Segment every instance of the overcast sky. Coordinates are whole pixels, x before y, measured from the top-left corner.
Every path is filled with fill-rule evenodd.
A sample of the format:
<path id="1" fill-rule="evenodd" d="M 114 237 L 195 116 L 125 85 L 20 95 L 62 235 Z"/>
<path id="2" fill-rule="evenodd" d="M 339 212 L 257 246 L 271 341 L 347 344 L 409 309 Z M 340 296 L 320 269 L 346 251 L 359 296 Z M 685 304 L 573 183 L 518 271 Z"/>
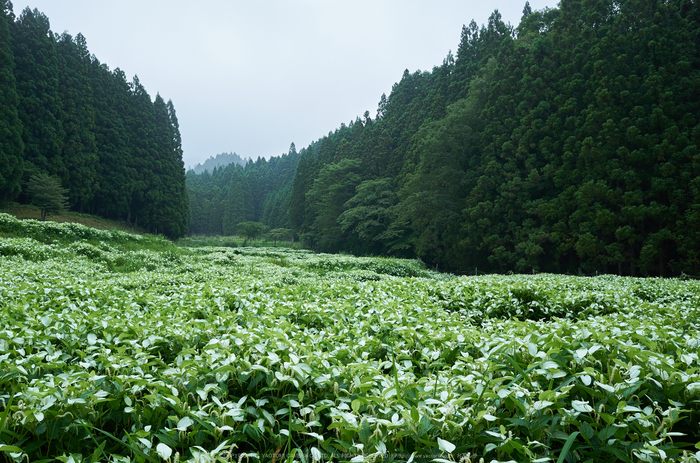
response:
<path id="1" fill-rule="evenodd" d="M 192 166 L 220 152 L 235 152 L 244 157 L 269 157 L 287 153 L 291 141 L 300 149 L 369 110 L 374 118 L 381 93 L 390 94 L 392 84 L 400 80 L 403 71 L 430 70 L 441 63 L 450 49 L 456 54 L 462 25 L 474 20 L 480 25 L 486 23 L 494 9 L 498 9 L 505 21 L 517 26 L 526 0 L 358 0 L 346 1 L 324 0 L 117 0 L 14 0 L 14 12 L 18 16 L 25 7 L 37 8 L 48 16 L 53 32 L 83 33 L 91 53 L 112 69 L 120 67 L 130 79 L 136 74 L 153 99 L 157 93 L 175 104 L 183 141 L 185 166 Z M 554 0 L 529 0 L 534 11 L 558 5 Z"/>

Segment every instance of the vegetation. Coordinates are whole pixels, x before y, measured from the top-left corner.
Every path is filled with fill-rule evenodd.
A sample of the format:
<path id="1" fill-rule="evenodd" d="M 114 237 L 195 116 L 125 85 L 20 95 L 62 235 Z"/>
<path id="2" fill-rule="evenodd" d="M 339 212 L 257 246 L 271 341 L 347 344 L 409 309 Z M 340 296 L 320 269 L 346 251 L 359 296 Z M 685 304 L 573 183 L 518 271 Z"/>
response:
<path id="1" fill-rule="evenodd" d="M 123 221 L 118 221 L 107 219 L 89 214 L 70 211 L 63 211 L 63 212 L 52 215 L 50 219 L 54 222 L 68 222 L 80 224 L 93 228 L 105 230 L 118 230 L 146 234 L 145 230 L 131 226 Z M 41 210 L 31 205 L 26 205 L 10 202 L 0 208 L 0 212 L 9 214 L 21 220 L 28 219 L 32 219 L 41 220 Z"/>
<path id="2" fill-rule="evenodd" d="M 0 0 L 0 201 L 18 201 L 26 205 L 32 200 L 31 179 L 36 176 L 60 178 L 59 188 L 67 189 L 68 207 L 73 211 L 120 220 L 172 238 L 187 234 L 189 213 L 179 128 L 174 106 L 158 95 L 152 100 L 137 78 L 129 83 L 120 68 L 112 71 L 89 53 L 85 37 L 52 33 L 47 16 L 36 10 L 26 9 L 16 18 L 9 0 Z"/>
<path id="3" fill-rule="evenodd" d="M 298 244 L 291 241 L 292 238 L 291 231 L 287 229 L 275 229 L 255 239 L 240 235 L 220 236 L 192 236 L 184 237 L 176 241 L 177 245 L 187 247 L 241 247 L 245 246 L 254 247 L 290 247 L 295 246 L 299 247 Z"/>
<path id="4" fill-rule="evenodd" d="M 254 206 L 246 220 L 260 221 L 271 227 L 291 227 L 301 240 L 316 251 L 418 257 L 432 267 L 470 274 L 475 267 L 491 272 L 617 273 L 623 275 L 700 275 L 700 157 L 700 101 L 697 90 L 700 80 L 700 9 L 691 0 L 562 0 L 557 8 L 534 11 L 526 4 L 519 26 L 506 25 L 496 11 L 482 27 L 473 22 L 463 28 L 455 57 L 451 53 L 430 72 L 405 72 L 388 96 L 382 94 L 375 119 L 368 112 L 301 151 L 290 188 L 277 189 L 289 225 L 272 223 Z M 219 183 L 221 203 L 209 202 L 209 209 L 192 205 L 192 210 L 210 211 L 212 221 L 230 207 L 223 190 L 234 191 L 237 180 L 232 175 L 230 181 Z M 272 189 L 253 190 L 247 204 L 261 200 Z M 243 183 L 260 184 L 256 173 L 245 171 Z"/>
<path id="5" fill-rule="evenodd" d="M 50 176 L 44 173 L 32 175 L 27 185 L 27 193 L 30 199 L 30 203 L 40 209 L 40 217 L 42 221 L 46 219 L 47 215 L 63 212 L 67 207 L 68 200 L 66 195 L 69 191 L 62 187 L 59 179 Z"/>
<path id="6" fill-rule="evenodd" d="M 609 276 L 589 278 L 554 275 L 458 277 L 427 271 L 420 261 L 316 254 L 299 250 L 215 247 L 181 250 L 162 238 L 91 229 L 82 225 L 19 220 L 0 214 L 0 438 L 0 461 L 334 461 L 435 462 L 479 461 L 699 461 L 694 445 L 700 432 L 699 312 L 700 281 Z"/>
<path id="7" fill-rule="evenodd" d="M 266 235 L 268 239 L 275 242 L 279 242 L 283 241 L 292 242 L 293 240 L 293 232 L 291 229 L 283 228 L 277 228 L 269 231 Z"/>
<path id="8" fill-rule="evenodd" d="M 291 187 L 297 163 L 300 156 L 292 142 L 288 153 L 279 157 L 272 157 L 269 161 L 260 157 L 256 161 L 248 160 L 244 167 L 237 163 L 233 163 L 224 167 L 214 168 L 211 174 L 206 169 L 201 175 L 190 169 L 186 175 L 186 182 L 190 198 L 190 209 L 191 213 L 189 231 L 192 235 L 220 235 L 229 236 L 238 233 L 238 225 L 244 222 L 259 222 L 271 229 L 290 228 L 288 214 Z"/>
<path id="9" fill-rule="evenodd" d="M 240 222 L 237 226 L 239 233 L 247 239 L 254 239 L 260 236 L 265 232 L 267 227 L 263 224 L 259 222 L 254 222 L 249 221 L 245 222 Z"/>

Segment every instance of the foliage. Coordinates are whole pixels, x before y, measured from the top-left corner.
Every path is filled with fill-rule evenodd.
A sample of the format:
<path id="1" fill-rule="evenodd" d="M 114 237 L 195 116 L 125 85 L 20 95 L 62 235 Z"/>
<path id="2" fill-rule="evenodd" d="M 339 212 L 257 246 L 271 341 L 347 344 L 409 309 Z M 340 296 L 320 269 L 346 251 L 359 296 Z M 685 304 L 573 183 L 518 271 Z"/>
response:
<path id="1" fill-rule="evenodd" d="M 698 87 L 700 80 L 699 10 L 693 1 L 617 0 L 585 1 L 566 0 L 556 8 L 534 11 L 527 5 L 517 28 L 504 23 L 497 10 L 481 28 L 474 21 L 463 27 L 455 58 L 451 53 L 430 71 L 404 72 L 389 94 L 381 96 L 376 118 L 356 118 L 301 150 L 294 174 L 276 185 L 245 170 L 251 187 L 252 220 L 292 229 L 302 243 L 314 250 L 420 258 L 434 268 L 472 274 L 474 268 L 489 272 L 616 273 L 622 275 L 700 275 L 700 129 Z M 192 232 L 221 234 L 216 222 L 230 202 L 224 193 L 231 189 L 222 173 L 190 180 L 201 221 L 214 224 Z M 260 211 L 272 211 L 287 223 L 270 223 Z M 278 157 L 258 164 L 283 162 Z"/>
<path id="2" fill-rule="evenodd" d="M 18 107 L 19 99 L 16 89 L 16 80 L 14 74 L 14 58 L 11 46 L 10 26 L 12 15 L 12 11 L 7 2 L 3 0 L 0 4 L 0 201 L 10 200 L 15 198 L 21 189 L 20 184 L 21 173 L 23 169 L 23 160 L 22 156 L 24 148 L 21 136 L 22 126 L 18 114 Z"/>
<path id="3" fill-rule="evenodd" d="M 697 281 L 540 275 L 457 277 L 428 271 L 419 261 L 320 254 L 284 249 L 208 247 L 182 252 L 157 247 L 128 250 L 119 243 L 154 239 L 66 224 L 16 220 L 1 214 L 0 267 L 0 452 L 7 461 L 305 461 L 476 461 L 480 456 L 489 461 L 698 461 L 695 445 L 700 414 L 699 327 L 700 285 Z M 109 267 L 118 258 L 142 267 Z M 45 237 L 64 236 L 60 245 Z"/>
<path id="4" fill-rule="evenodd" d="M 266 234 L 265 239 L 276 242 L 283 241 L 289 241 L 293 240 L 294 235 L 292 230 L 287 228 L 276 228 L 271 230 Z"/>
<path id="5" fill-rule="evenodd" d="M 60 213 L 66 209 L 68 204 L 67 194 L 68 190 L 62 187 L 61 182 L 58 178 L 52 177 L 45 173 L 42 173 L 31 176 L 27 185 L 27 195 L 29 196 L 31 204 L 39 208 L 41 212 L 41 220 L 44 221 L 48 215 Z"/>
<path id="6" fill-rule="evenodd" d="M 127 246 L 132 244 L 149 249 L 170 250 L 177 249 L 171 242 L 160 236 L 136 234 L 118 230 L 101 230 L 77 223 L 69 222 L 64 223 L 46 222 L 31 219 L 25 220 L 19 220 L 9 214 L 0 213 L 0 236 L 16 238 L 28 239 L 47 244 L 57 243 L 66 244 L 81 240 L 105 242 Z"/>
<path id="7" fill-rule="evenodd" d="M 279 157 L 272 157 L 269 161 L 261 157 L 255 161 L 249 160 L 244 164 L 233 162 L 223 167 L 213 168 L 211 173 L 205 169 L 200 173 L 195 170 L 188 171 L 186 177 L 190 206 L 190 234 L 223 235 L 235 235 L 239 223 L 249 221 L 260 222 L 272 229 L 279 228 L 290 228 L 287 212 L 290 202 L 289 194 L 299 156 L 293 143 L 288 153 Z"/>
<path id="8" fill-rule="evenodd" d="M 243 236 L 247 239 L 254 239 L 262 235 L 267 229 L 265 225 L 259 222 L 246 221 L 238 224 L 237 228 L 239 234 Z"/>
<path id="9" fill-rule="evenodd" d="M 83 35 L 56 34 L 51 31 L 48 17 L 36 9 L 27 8 L 16 18 L 10 1 L 0 3 L 0 96 L 0 200 L 16 200 L 26 205 L 31 200 L 26 190 L 32 176 L 45 173 L 58 178 L 67 189 L 68 207 L 75 212 L 85 212 L 111 219 L 126 220 L 129 224 L 174 238 L 186 235 L 188 226 L 189 208 L 178 122 L 172 102 L 166 102 L 158 95 L 152 100 L 137 78 L 128 83 L 122 70 L 111 71 L 89 52 L 86 39 Z"/>
<path id="10" fill-rule="evenodd" d="M 290 234 L 278 235 L 274 230 L 265 234 L 259 240 L 249 240 L 241 236 L 193 236 L 182 238 L 176 241 L 176 245 L 190 248 L 205 247 L 229 247 L 233 248 L 242 246 L 257 247 L 299 247 L 297 243 L 291 242 L 291 231 L 287 230 Z M 277 229 L 283 232 L 285 229 Z"/>

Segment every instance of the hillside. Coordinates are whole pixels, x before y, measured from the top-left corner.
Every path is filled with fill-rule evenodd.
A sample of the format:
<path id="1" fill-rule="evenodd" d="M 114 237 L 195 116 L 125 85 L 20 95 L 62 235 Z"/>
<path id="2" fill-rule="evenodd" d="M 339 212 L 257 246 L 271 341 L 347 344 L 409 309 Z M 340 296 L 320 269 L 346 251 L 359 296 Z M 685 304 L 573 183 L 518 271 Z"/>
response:
<path id="1" fill-rule="evenodd" d="M 83 213 L 67 211 L 57 214 L 52 214 L 47 220 L 52 222 L 63 223 L 75 223 L 101 230 L 115 230 L 140 233 L 141 235 L 147 231 L 121 221 L 106 219 L 101 217 Z M 40 220 L 40 209 L 30 205 L 24 205 L 16 203 L 10 203 L 0 208 L 0 212 L 9 214 L 21 220 L 31 219 L 36 220 Z"/>
<path id="2" fill-rule="evenodd" d="M 269 161 L 261 157 L 255 161 L 249 160 L 244 167 L 236 163 L 217 169 L 211 175 L 208 171 L 198 174 L 191 170 L 187 172 L 186 183 L 190 197 L 190 220 L 189 233 L 194 234 L 217 235 L 232 235 L 236 233 L 238 224 L 248 221 L 260 222 L 271 229 L 290 229 L 288 211 L 291 188 L 300 155 L 292 142 L 289 152 L 279 157 L 271 157 Z"/>
<path id="3" fill-rule="evenodd" d="M 187 234 L 189 214 L 179 126 L 174 104 L 157 94 L 153 99 L 135 75 L 130 82 L 120 68 L 112 70 L 89 52 L 85 36 L 53 33 L 47 16 L 37 10 L 26 9 L 15 17 L 11 2 L 1 2 L 0 11 L 0 201 L 17 201 L 25 205 L 32 202 L 28 187 L 32 176 L 44 174 L 58 179 L 67 192 L 68 205 L 71 211 L 127 222 L 136 227 L 175 238 Z"/>
<path id="4" fill-rule="evenodd" d="M 700 8 L 686 0 L 612 0 L 592 1 L 562 0 L 557 8 L 534 12 L 527 4 L 518 27 L 505 24 L 496 11 L 482 27 L 473 22 L 463 28 L 455 56 L 451 53 L 431 71 L 406 71 L 388 95 L 380 96 L 376 117 L 368 112 L 302 150 L 289 194 L 283 202 L 290 225 L 305 244 L 316 251 L 418 257 L 432 267 L 457 272 L 548 272 L 581 274 L 660 275 L 700 274 L 700 18 Z"/>

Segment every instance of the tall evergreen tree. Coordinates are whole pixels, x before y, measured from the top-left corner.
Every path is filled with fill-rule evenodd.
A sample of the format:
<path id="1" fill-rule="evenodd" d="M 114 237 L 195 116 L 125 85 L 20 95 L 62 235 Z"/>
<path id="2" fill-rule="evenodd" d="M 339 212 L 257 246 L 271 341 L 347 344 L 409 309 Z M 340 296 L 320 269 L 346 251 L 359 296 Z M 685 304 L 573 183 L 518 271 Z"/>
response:
<path id="1" fill-rule="evenodd" d="M 310 229 L 313 234 L 314 244 L 323 252 L 337 252 L 343 248 L 342 242 L 345 237 L 338 217 L 343 213 L 345 203 L 354 196 L 356 188 L 362 179 L 359 174 L 360 166 L 359 160 L 343 159 L 337 162 L 325 165 L 319 173 L 307 195 L 310 203 L 311 224 Z"/>
<path id="2" fill-rule="evenodd" d="M 158 161 L 156 141 L 154 137 L 156 132 L 154 107 L 150 97 L 138 78 L 135 75 L 130 85 L 131 91 L 129 110 L 129 129 L 132 134 L 131 148 L 134 171 L 134 176 L 131 180 L 134 187 L 129 206 L 129 218 L 136 224 L 149 229 L 153 228 L 153 217 L 162 191 L 161 182 L 156 176 L 162 166 Z"/>
<path id="3" fill-rule="evenodd" d="M 14 20 L 11 3 L 7 0 L 0 0 L 0 201 L 12 200 L 19 194 L 21 187 L 21 178 L 23 170 L 23 157 L 24 145 L 22 139 L 22 126 L 18 114 L 19 98 L 16 89 L 16 83 L 14 75 L 14 60 L 10 32 L 10 26 Z"/>
<path id="4" fill-rule="evenodd" d="M 90 59 L 85 38 L 80 33 L 74 39 L 65 32 L 58 39 L 56 46 L 59 68 L 59 95 L 61 107 L 60 117 L 63 136 L 62 147 L 60 155 L 65 168 L 63 180 L 69 189 L 70 196 L 69 201 L 71 207 L 80 211 L 85 211 L 95 194 L 97 178 L 97 165 L 99 161 L 95 139 L 95 114 L 89 70 Z"/>
<path id="5" fill-rule="evenodd" d="M 240 223 L 247 221 L 248 217 L 246 200 L 249 194 L 247 191 L 247 183 L 244 176 L 242 168 L 236 168 L 230 182 L 225 200 L 223 215 L 221 219 L 222 223 L 222 231 L 224 235 L 234 235 Z"/>
<path id="6" fill-rule="evenodd" d="M 25 176 L 42 171 L 65 178 L 67 173 L 61 154 L 63 136 L 60 121 L 60 100 L 58 92 L 59 80 L 59 71 L 53 35 L 50 29 L 49 19 L 39 11 L 26 8 L 14 23 L 11 31 L 15 64 L 16 87 L 20 97 L 18 112 L 23 128 L 22 138 L 24 143 Z"/>
<path id="7" fill-rule="evenodd" d="M 97 168 L 97 187 L 91 208 L 92 212 L 111 218 L 130 221 L 131 203 L 136 181 L 135 162 L 131 142 L 133 135 L 131 131 L 131 99 L 130 88 L 124 73 L 118 68 L 113 72 L 95 58 L 90 66 L 96 122 L 95 138 L 99 160 Z"/>

